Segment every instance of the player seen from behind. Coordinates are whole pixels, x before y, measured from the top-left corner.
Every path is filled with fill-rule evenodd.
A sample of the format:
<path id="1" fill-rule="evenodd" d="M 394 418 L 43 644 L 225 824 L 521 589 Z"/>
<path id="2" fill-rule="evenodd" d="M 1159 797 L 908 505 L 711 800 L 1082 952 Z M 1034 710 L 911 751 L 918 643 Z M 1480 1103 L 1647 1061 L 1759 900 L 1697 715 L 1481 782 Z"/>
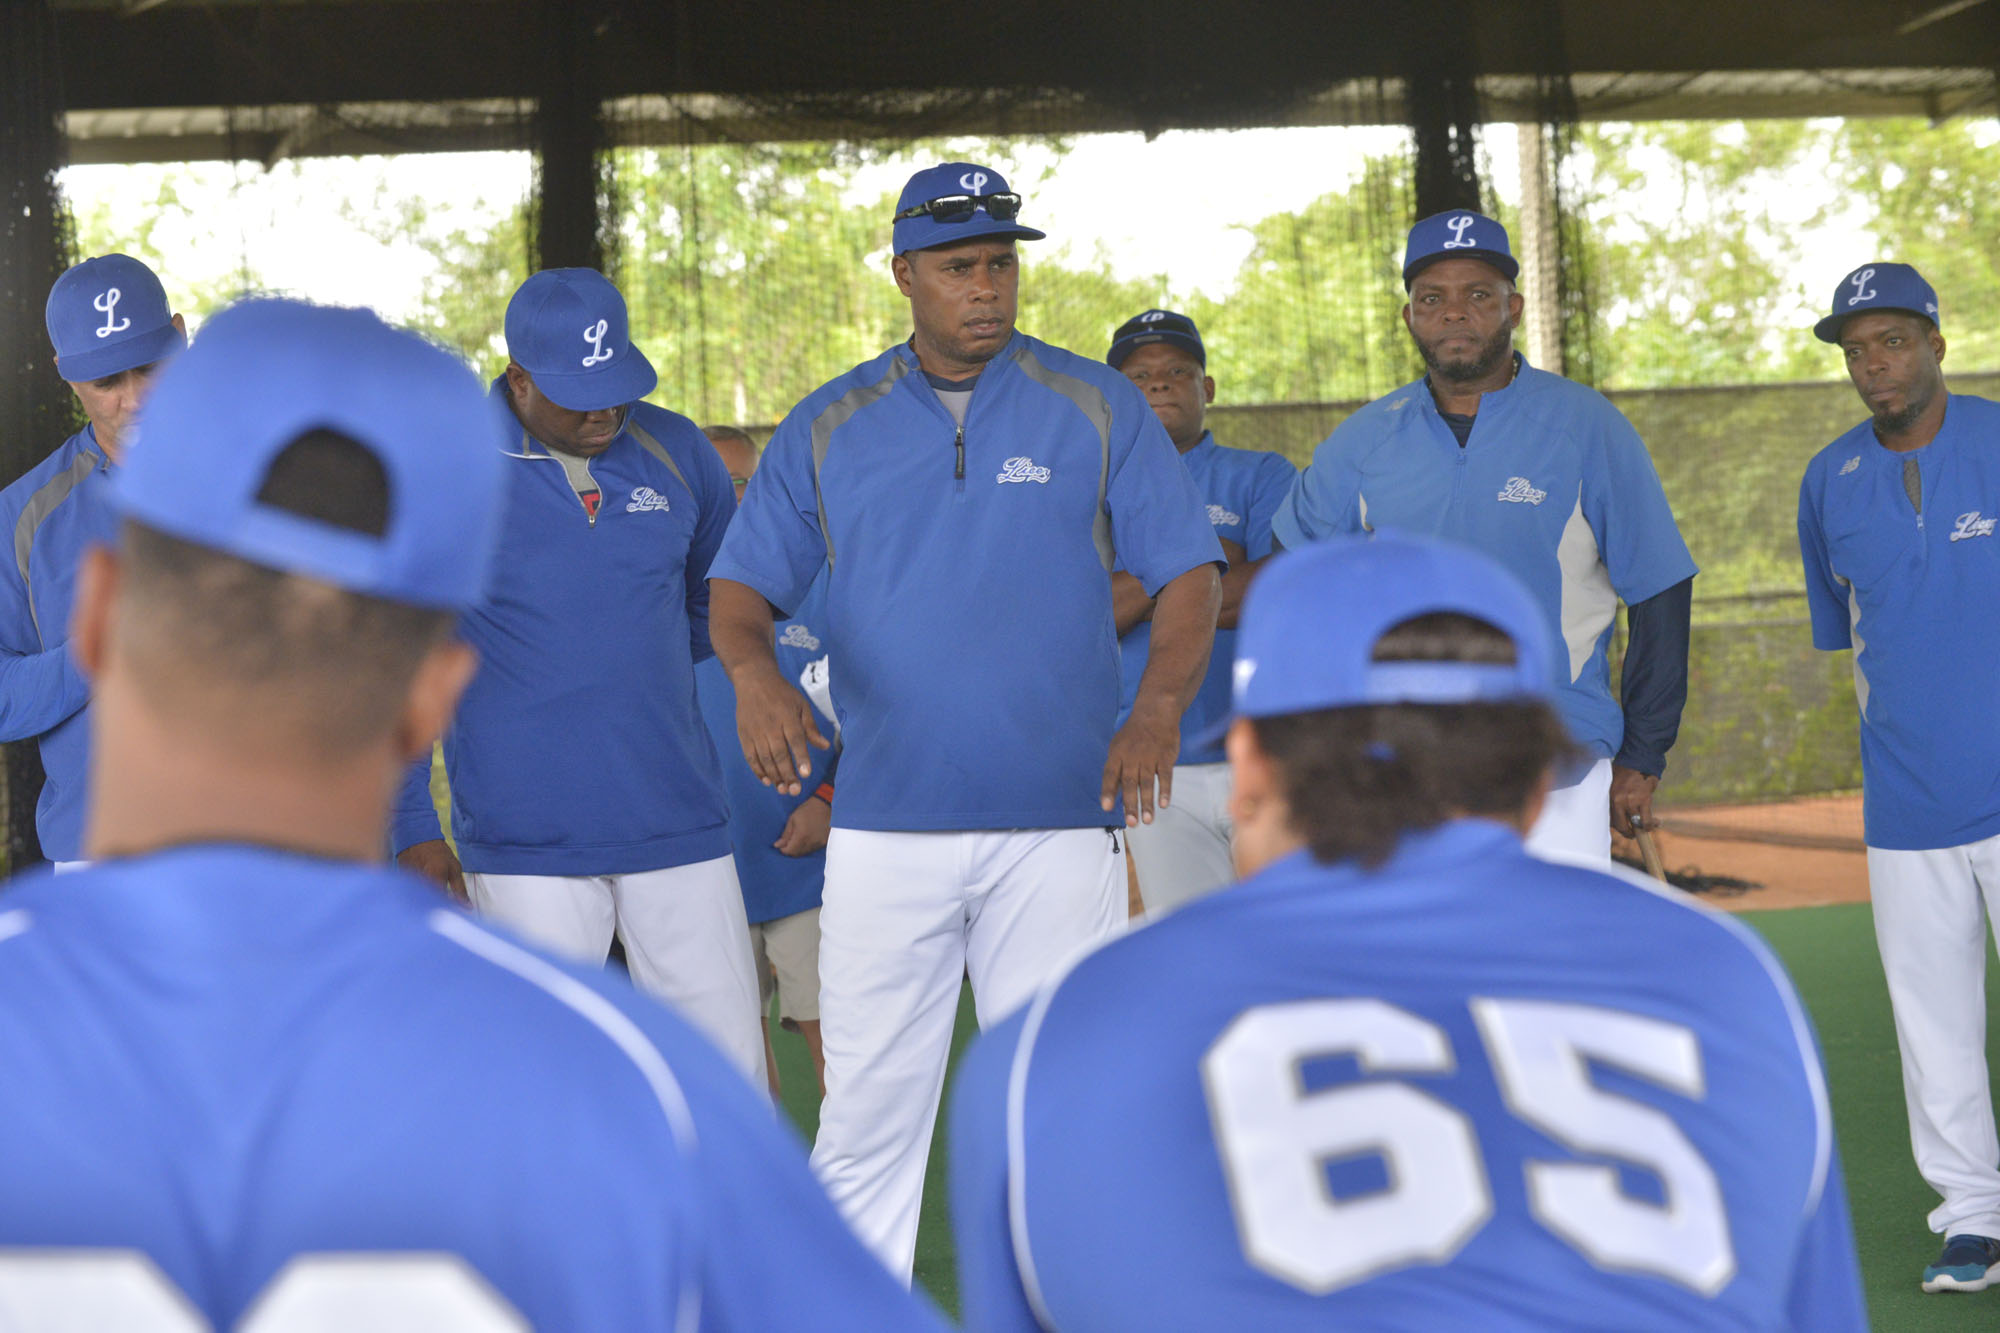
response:
<path id="1" fill-rule="evenodd" d="M 1543 615 L 1526 589 L 1485 556 L 1431 538 L 1334 539 L 1272 560 L 1250 590 L 1239 632 L 1229 747 L 1241 882 L 1086 955 L 1017 1014 L 983 1035 L 958 1076 L 952 1126 L 953 1205 L 967 1323 L 974 1330 L 1406 1329 L 1557 1330 L 1850 1330 L 1866 1327 L 1823 1076 L 1803 1010 L 1779 965 L 1750 931 L 1673 890 L 1606 872 L 1531 858 L 1522 843 L 1569 743 L 1550 703 L 1556 671 Z"/>
<path id="2" fill-rule="evenodd" d="M 159 380 L 139 448 L 117 482 L 123 549 L 87 555 L 72 646 L 95 684 L 89 870 L 14 881 L 0 904 L 0 1324 L 28 1330 L 370 1329 L 370 1333 L 835 1329 L 937 1328 L 841 1225 L 766 1102 L 689 1024 L 596 970 L 562 965 L 474 922 L 414 874 L 380 865 L 389 802 L 407 763 L 429 749 L 475 666 L 453 622 L 482 595 L 503 511 L 502 411 L 450 355 L 363 312 L 259 300 L 222 313 Z"/>

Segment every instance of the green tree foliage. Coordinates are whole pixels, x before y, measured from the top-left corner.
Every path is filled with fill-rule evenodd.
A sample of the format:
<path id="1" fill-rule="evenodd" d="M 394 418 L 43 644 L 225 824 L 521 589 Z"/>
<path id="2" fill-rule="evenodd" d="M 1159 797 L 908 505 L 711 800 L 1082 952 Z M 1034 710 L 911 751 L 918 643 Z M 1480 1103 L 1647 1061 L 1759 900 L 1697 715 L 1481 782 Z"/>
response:
<path id="1" fill-rule="evenodd" d="M 1914 264 L 1937 289 L 1949 346 L 1948 371 L 2000 369 L 2000 324 L 1992 316 L 2000 300 L 2000 139 L 1991 121 L 1960 118 L 1935 125 L 1919 119 L 1845 121 L 1839 132 L 1834 178 L 1870 208 L 1881 257 Z"/>
<path id="2" fill-rule="evenodd" d="M 1792 275 L 1798 233 L 1824 220 L 1824 208 L 1801 219 L 1790 211 L 1774 214 L 1773 205 L 1793 206 L 1795 173 L 1826 154 L 1829 132 L 1808 121 L 1749 121 L 1587 126 L 1578 132 L 1574 206 L 1585 218 L 1585 265 L 1595 319 L 1594 339 L 1599 387 L 1630 388 L 1824 378 L 1828 368 L 1819 345 L 1801 334 L 1804 313 L 1817 303 Z"/>
<path id="3" fill-rule="evenodd" d="M 1299 211 L 1267 217 L 1250 227 L 1255 244 L 1240 269 L 1234 290 L 1220 301 L 1197 300 L 1189 312 L 1202 327 L 1219 396 L 1232 403 L 1317 402 L 1368 399 L 1416 377 L 1423 369 L 1399 317 L 1403 301 L 1400 268 L 1405 229 L 1408 163 L 1394 158 L 1370 158 L 1356 183 L 1321 196 Z"/>

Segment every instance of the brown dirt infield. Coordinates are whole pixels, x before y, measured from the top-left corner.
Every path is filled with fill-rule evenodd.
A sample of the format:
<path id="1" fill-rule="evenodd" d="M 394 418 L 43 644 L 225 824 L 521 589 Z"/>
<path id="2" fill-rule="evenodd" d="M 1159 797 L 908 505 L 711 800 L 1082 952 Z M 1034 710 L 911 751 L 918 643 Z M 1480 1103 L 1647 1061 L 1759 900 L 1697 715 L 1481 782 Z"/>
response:
<path id="1" fill-rule="evenodd" d="M 1700 895 L 1725 910 L 1758 910 L 1866 901 L 1868 897 L 1859 794 L 1840 794 L 1771 804 L 1660 808 L 1662 828 L 1655 836 L 1667 871 L 1724 876 L 1750 881 L 1760 887 L 1746 890 L 1719 889 Z M 1638 859 L 1636 844 L 1617 838 L 1613 853 Z"/>

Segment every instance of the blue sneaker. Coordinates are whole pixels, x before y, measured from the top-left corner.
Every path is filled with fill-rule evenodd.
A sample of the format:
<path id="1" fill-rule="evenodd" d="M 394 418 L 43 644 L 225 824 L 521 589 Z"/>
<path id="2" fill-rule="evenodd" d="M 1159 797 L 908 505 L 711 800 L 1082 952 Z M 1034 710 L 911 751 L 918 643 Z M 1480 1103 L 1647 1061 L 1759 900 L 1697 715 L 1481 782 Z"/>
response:
<path id="1" fill-rule="evenodd" d="M 1925 1269 L 1922 1286 L 1924 1291 L 1979 1291 L 2000 1280 L 2000 1240 L 1979 1235 L 1960 1234 L 1948 1236 L 1939 1259 Z"/>

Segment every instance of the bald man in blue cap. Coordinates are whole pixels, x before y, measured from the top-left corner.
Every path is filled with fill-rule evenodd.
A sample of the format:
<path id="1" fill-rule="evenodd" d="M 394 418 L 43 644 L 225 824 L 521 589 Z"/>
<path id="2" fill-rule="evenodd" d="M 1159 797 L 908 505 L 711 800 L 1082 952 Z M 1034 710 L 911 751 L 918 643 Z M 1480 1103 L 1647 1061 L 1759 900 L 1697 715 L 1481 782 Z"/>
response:
<path id="1" fill-rule="evenodd" d="M 1017 243 L 1044 236 L 1020 220 L 1022 201 L 995 168 L 958 161 L 915 172 L 894 208 L 892 275 L 911 306 L 912 337 L 812 393 L 777 428 L 713 569 L 715 646 L 737 690 L 737 727 L 753 770 L 776 788 L 797 794 L 821 735 L 806 699 L 776 667 L 772 610 L 790 615 L 825 570 L 831 663 L 844 747 L 828 845 L 821 925 L 821 1018 L 827 1085 L 813 1164 L 856 1228 L 896 1272 L 911 1273 L 923 1176 L 962 977 L 969 972 L 982 1023 L 1006 1013 L 1070 951 L 1115 929 L 1126 917 L 1122 830 L 1169 801 L 1181 718 L 1204 672 L 1216 621 L 1221 549 L 1189 474 L 1142 393 L 1111 367 L 1031 338 L 1014 328 L 1020 279 Z M 1119 668 L 1109 575 L 1115 555 L 1155 598 L 1151 660 L 1126 723 L 1118 728 Z"/>

